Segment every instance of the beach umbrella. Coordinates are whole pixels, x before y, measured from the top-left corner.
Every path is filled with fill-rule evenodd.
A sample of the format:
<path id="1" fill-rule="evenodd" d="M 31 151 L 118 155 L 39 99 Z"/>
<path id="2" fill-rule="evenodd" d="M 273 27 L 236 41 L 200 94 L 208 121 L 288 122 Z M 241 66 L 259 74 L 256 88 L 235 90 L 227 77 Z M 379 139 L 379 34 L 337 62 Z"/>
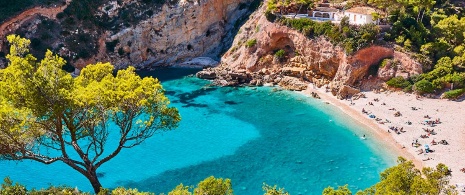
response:
<path id="1" fill-rule="evenodd" d="M 423 146 L 427 149 L 429 149 L 429 145 L 427 144 L 426 144 Z"/>

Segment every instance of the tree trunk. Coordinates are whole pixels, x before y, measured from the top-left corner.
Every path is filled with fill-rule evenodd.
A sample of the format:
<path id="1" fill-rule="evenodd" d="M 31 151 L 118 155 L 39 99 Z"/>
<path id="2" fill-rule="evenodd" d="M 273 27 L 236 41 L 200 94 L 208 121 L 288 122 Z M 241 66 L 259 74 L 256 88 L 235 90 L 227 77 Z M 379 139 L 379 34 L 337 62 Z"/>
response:
<path id="1" fill-rule="evenodd" d="M 300 12 L 303 6 L 303 4 L 301 4 L 298 11 L 296 12 L 293 18 L 295 19 L 295 18 Z"/>
<path id="2" fill-rule="evenodd" d="M 101 183 L 100 183 L 96 173 L 96 170 L 88 170 L 88 173 L 90 174 L 86 175 L 86 176 L 90 182 L 94 190 L 95 194 L 98 194 L 100 191 L 102 187 Z"/>
<path id="3" fill-rule="evenodd" d="M 420 22 L 422 23 L 424 15 L 426 11 L 427 10 L 423 11 L 421 17 Z"/>
<path id="4" fill-rule="evenodd" d="M 421 13 L 421 10 L 423 9 L 419 8 L 419 13 L 418 13 L 416 21 L 419 22 L 420 17 Z"/>

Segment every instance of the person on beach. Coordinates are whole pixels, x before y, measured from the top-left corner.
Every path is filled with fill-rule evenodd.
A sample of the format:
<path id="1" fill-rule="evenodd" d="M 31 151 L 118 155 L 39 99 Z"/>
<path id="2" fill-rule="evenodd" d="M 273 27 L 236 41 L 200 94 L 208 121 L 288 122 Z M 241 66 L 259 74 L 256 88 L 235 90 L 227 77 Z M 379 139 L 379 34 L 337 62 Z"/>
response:
<path id="1" fill-rule="evenodd" d="M 418 156 L 419 155 L 424 153 L 423 149 L 421 149 L 416 152 L 418 152 Z"/>

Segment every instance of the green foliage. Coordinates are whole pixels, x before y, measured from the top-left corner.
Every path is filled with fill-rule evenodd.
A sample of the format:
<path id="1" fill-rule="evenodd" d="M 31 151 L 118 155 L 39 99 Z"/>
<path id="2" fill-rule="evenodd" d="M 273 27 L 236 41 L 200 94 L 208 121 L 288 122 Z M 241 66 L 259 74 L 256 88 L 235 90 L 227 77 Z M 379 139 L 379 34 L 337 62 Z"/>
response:
<path id="1" fill-rule="evenodd" d="M 432 93 L 434 91 L 434 87 L 432 83 L 429 81 L 424 79 L 424 80 L 419 81 L 414 84 L 414 86 L 413 90 L 418 93 L 421 94 L 428 93 Z"/>
<path id="2" fill-rule="evenodd" d="M 281 60 L 282 58 L 283 60 L 286 54 L 285 50 L 281 49 L 277 51 L 276 51 L 274 55 L 276 58 Z"/>
<path id="3" fill-rule="evenodd" d="M 388 168 L 379 175 L 381 181 L 362 191 L 358 191 L 356 195 L 374 195 L 397 194 L 401 195 L 418 194 L 436 194 L 459 195 L 455 188 L 449 185 L 450 173 L 448 167 L 440 163 L 435 168 L 425 167 L 421 170 L 416 169 L 412 161 L 408 161 L 400 156 L 398 159 L 398 165 Z M 63 187 L 51 187 L 45 190 L 38 190 L 26 191 L 25 187 L 19 184 L 13 185 L 12 181 L 6 178 L 0 189 L 0 194 L 37 195 L 59 194 L 70 195 L 88 195 L 87 193 L 83 193 L 71 188 Z M 211 176 L 200 182 L 194 190 L 194 195 L 233 195 L 230 179 L 217 179 Z M 154 193 L 144 192 L 140 192 L 136 189 L 126 189 L 122 187 L 118 187 L 111 192 L 105 189 L 100 191 L 99 195 L 109 194 L 114 195 L 151 195 Z M 353 193 L 348 189 L 348 185 L 340 186 L 336 189 L 330 186 L 324 189 L 322 195 L 350 195 Z M 262 187 L 265 195 L 290 195 L 283 189 L 276 186 L 270 186 L 264 183 Z M 191 187 L 180 184 L 167 195 L 193 195 L 190 191 Z"/>
<path id="4" fill-rule="evenodd" d="M 409 50 L 411 50 L 413 45 L 412 46 L 412 41 L 410 39 L 406 39 L 408 40 L 405 40 L 404 44 L 403 42 L 404 48 L 405 48 Z"/>
<path id="5" fill-rule="evenodd" d="M 458 87 L 460 87 L 464 86 L 465 74 L 456 72 L 453 68 L 453 64 L 452 60 L 448 57 L 442 57 L 436 64 L 433 70 L 427 73 L 423 74 L 422 73 L 422 78 L 432 83 L 433 84 L 433 88 L 438 89 L 442 89 L 445 85 L 447 83 L 452 83 Z"/>
<path id="6" fill-rule="evenodd" d="M 456 56 L 461 56 L 465 54 L 465 48 L 463 44 L 461 45 L 459 45 L 454 48 L 453 51 Z"/>
<path id="7" fill-rule="evenodd" d="M 117 40 L 111 41 L 112 42 L 107 42 L 105 43 L 107 51 L 108 52 L 115 52 L 115 50 L 114 50 L 116 46 L 119 42 L 118 38 Z"/>
<path id="8" fill-rule="evenodd" d="M 246 47 L 249 48 L 253 47 L 257 44 L 257 40 L 255 39 L 250 39 L 252 40 L 248 40 L 245 44 Z"/>
<path id="9" fill-rule="evenodd" d="M 194 190 L 194 195 L 203 195 L 207 194 L 212 195 L 233 195 L 233 192 L 230 179 L 226 179 L 218 178 L 218 179 L 212 176 L 211 176 L 200 182 Z"/>
<path id="10" fill-rule="evenodd" d="M 348 185 L 347 184 L 343 186 L 338 186 L 338 189 L 335 189 L 331 187 L 328 187 L 324 189 L 322 195 L 352 195 L 352 192 L 348 189 Z"/>
<path id="11" fill-rule="evenodd" d="M 273 13 L 272 11 L 268 10 L 265 11 L 265 16 L 269 22 L 274 22 L 277 18 L 278 17 L 274 14 Z"/>
<path id="12" fill-rule="evenodd" d="M 11 43 L 10 54 L 6 57 L 10 62 L 7 68 L 0 70 L 0 158 L 10 160 L 30 159 L 47 164 L 62 161 L 88 178 L 97 194 L 101 186 L 96 175 L 97 168 L 114 157 L 124 148 L 130 148 L 138 145 L 158 131 L 170 130 L 176 127 L 180 119 L 178 111 L 174 108 L 168 107 L 170 101 L 164 95 L 162 85 L 155 79 L 150 77 L 140 78 L 135 72 L 135 68 L 131 67 L 125 70 L 119 70 L 114 76 L 113 65 L 99 63 L 85 67 L 79 76 L 74 78 L 62 69 L 67 61 L 49 51 L 45 55 L 44 59 L 39 62 L 29 52 L 28 46 L 30 41 L 15 35 L 11 35 L 6 38 Z M 112 151 L 106 147 L 107 140 L 110 134 L 118 138 L 118 146 Z M 69 156 L 66 151 L 59 148 L 73 149 L 76 154 L 82 155 L 79 159 Z M 115 121 L 115 128 L 110 129 L 106 128 L 108 121 Z M 44 149 L 53 150 L 55 155 L 40 153 Z"/>
<path id="13" fill-rule="evenodd" d="M 454 80 L 454 85 L 464 86 L 459 75 L 465 71 L 465 51 L 464 47 L 465 31 L 465 14 L 464 9 L 458 9 L 454 2 L 427 0 L 422 1 L 418 0 L 370 0 L 368 3 L 385 11 L 392 26 L 391 30 L 386 33 L 385 40 L 394 42 L 413 52 L 419 52 L 422 54 L 417 59 L 423 66 L 424 73 L 418 82 L 424 79 L 431 83 L 435 89 L 443 89 L 450 80 Z M 429 91 L 429 87 L 425 86 L 427 91 Z M 422 83 L 428 85 L 424 80 Z"/>
<path id="14" fill-rule="evenodd" d="M 454 72 L 456 73 L 446 75 L 443 79 L 444 79 L 444 82 L 451 83 L 453 84 L 455 88 L 460 88 L 465 87 L 465 73 L 460 73 Z"/>
<path id="15" fill-rule="evenodd" d="M 118 54 L 121 56 L 125 54 L 124 50 L 121 46 L 119 49 L 118 47 Z"/>
<path id="16" fill-rule="evenodd" d="M 371 187 L 356 193 L 358 195 L 373 195 L 396 194 L 400 195 L 419 194 L 443 194 L 456 195 L 459 193 L 451 186 L 449 186 L 450 173 L 447 167 L 443 164 L 438 164 L 435 168 L 425 167 L 420 173 L 420 170 L 416 169 L 412 161 L 408 161 L 400 156 L 398 159 L 398 165 L 387 169 L 380 174 L 380 181 Z M 323 195 L 344 195 L 353 194 L 345 186 L 340 186 L 337 191 L 330 187 L 326 188 L 323 192 Z"/>
<path id="17" fill-rule="evenodd" d="M 96 22 L 96 18 L 92 15 L 96 10 L 102 4 L 102 0 L 80 0 L 78 1 L 72 1 L 64 11 L 64 13 L 68 16 L 74 17 L 79 20 L 82 21 L 86 22 L 88 24 L 92 24 Z"/>
<path id="18" fill-rule="evenodd" d="M 11 194 L 20 195 L 26 194 L 27 191 L 25 187 L 17 183 L 13 184 L 13 182 L 9 179 L 11 178 L 6 177 L 1 185 L 0 192 L 1 195 L 7 195 Z"/>
<path id="19" fill-rule="evenodd" d="M 326 22 L 316 22 L 310 19 L 306 18 L 295 19 L 287 18 L 281 18 L 280 21 L 281 24 L 297 30 L 301 32 L 305 35 L 310 38 L 320 36 L 325 36 L 329 38 L 334 44 L 342 44 L 346 51 L 346 53 L 350 54 L 372 43 L 376 40 L 376 37 L 379 33 L 379 27 L 373 24 L 368 24 L 357 26 L 349 25 L 347 16 L 341 20 L 340 26 L 333 25 L 330 21 Z"/>
<path id="20" fill-rule="evenodd" d="M 119 187 L 117 188 L 113 190 L 112 189 L 111 195 L 154 195 L 154 193 L 144 192 L 140 192 L 136 189 L 126 189 L 122 187 Z"/>
<path id="21" fill-rule="evenodd" d="M 402 91 L 408 93 L 413 92 L 413 85 L 408 85 L 408 86 L 402 89 Z"/>
<path id="22" fill-rule="evenodd" d="M 392 59 L 383 59 L 380 64 L 379 67 L 382 68 L 386 67 L 388 63 L 389 64 L 391 60 Z"/>
<path id="23" fill-rule="evenodd" d="M 281 11 L 285 9 L 290 5 L 294 5 L 298 7 L 299 7 L 299 11 L 303 8 L 309 8 L 313 7 L 314 3 L 315 3 L 314 0 L 271 0 L 267 1 L 267 10 L 270 11 L 275 12 L 279 10 L 281 10 Z M 288 14 L 286 13 L 280 13 L 283 14 Z"/>
<path id="24" fill-rule="evenodd" d="M 36 190 L 34 189 L 28 192 L 27 194 L 30 195 L 72 195 L 90 195 L 90 193 L 82 192 L 75 188 L 74 189 L 70 187 L 62 186 L 54 187 L 56 186 L 51 186 L 45 189 Z"/>
<path id="25" fill-rule="evenodd" d="M 464 41 L 465 23 L 465 19 L 463 16 L 460 20 L 456 14 L 450 16 L 439 21 L 434 27 L 436 31 L 437 32 L 449 42 L 449 44 L 454 45 L 459 45 L 463 43 Z"/>
<path id="26" fill-rule="evenodd" d="M 444 93 L 444 98 L 451 99 L 456 99 L 460 97 L 464 94 L 465 94 L 465 89 L 463 88 L 461 89 L 457 89 L 448 91 Z"/>
<path id="27" fill-rule="evenodd" d="M 399 88 L 403 88 L 402 89 L 412 85 L 409 81 L 400 76 L 392 78 L 386 82 L 387 85 L 391 87 Z"/>
<path id="28" fill-rule="evenodd" d="M 312 20 L 307 18 L 291 19 L 293 18 L 282 18 L 280 21 L 281 24 L 286 25 L 294 29 L 302 32 L 306 26 L 307 27 L 315 26 L 318 24 Z"/>
<path id="29" fill-rule="evenodd" d="M 0 3 L 0 23 L 4 22 L 6 19 L 18 14 L 23 11 L 34 6 L 40 6 L 38 5 L 44 6 L 48 6 L 52 4 L 55 4 L 62 5 L 60 4 L 65 1 L 61 0 L 1 0 Z"/>
<path id="30" fill-rule="evenodd" d="M 167 194 L 169 195 L 191 195 L 193 194 L 189 191 L 189 187 L 187 186 L 183 186 L 183 184 L 179 184 L 181 185 L 176 186 L 176 188 L 172 190 L 172 191 Z"/>
<path id="31" fill-rule="evenodd" d="M 264 195 L 290 195 L 289 193 L 284 190 L 284 188 L 278 188 L 275 184 L 273 187 L 268 185 L 265 182 L 262 187 L 263 191 L 265 192 Z"/>

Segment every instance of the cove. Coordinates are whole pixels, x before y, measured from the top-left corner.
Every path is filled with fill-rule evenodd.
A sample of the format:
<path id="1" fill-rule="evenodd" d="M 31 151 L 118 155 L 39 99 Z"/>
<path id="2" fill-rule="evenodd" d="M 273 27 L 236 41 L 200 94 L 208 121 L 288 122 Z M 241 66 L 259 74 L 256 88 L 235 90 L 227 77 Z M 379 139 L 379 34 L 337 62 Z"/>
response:
<path id="1" fill-rule="evenodd" d="M 154 72 L 139 72 L 143 76 L 154 76 L 160 79 L 173 106 L 178 108 L 182 117 L 179 128 L 172 131 L 157 134 L 141 145 L 131 149 L 123 150 L 118 156 L 102 166 L 99 170 L 102 185 L 111 188 L 121 186 L 159 193 L 168 192 L 179 184 L 194 185 L 210 175 L 231 179 L 235 194 L 243 195 L 263 194 L 261 187 L 263 183 L 283 187 L 292 194 L 320 194 L 325 187 L 349 184 L 350 189 L 354 191 L 368 187 L 379 181 L 379 173 L 388 167 L 394 165 L 395 157 L 384 148 L 383 144 L 374 139 L 361 140 L 360 135 L 369 134 L 367 130 L 334 107 L 319 100 L 306 97 L 297 93 L 264 87 L 260 88 L 240 87 L 214 87 L 207 81 L 188 76 L 196 71 L 191 69 L 162 69 Z M 77 172 L 62 163 L 47 165 L 29 161 L 17 162 L 0 161 L 0 177 L 10 176 L 13 181 L 23 184 L 30 188 L 44 188 L 50 185 L 65 185 L 92 192 L 89 182 Z"/>

